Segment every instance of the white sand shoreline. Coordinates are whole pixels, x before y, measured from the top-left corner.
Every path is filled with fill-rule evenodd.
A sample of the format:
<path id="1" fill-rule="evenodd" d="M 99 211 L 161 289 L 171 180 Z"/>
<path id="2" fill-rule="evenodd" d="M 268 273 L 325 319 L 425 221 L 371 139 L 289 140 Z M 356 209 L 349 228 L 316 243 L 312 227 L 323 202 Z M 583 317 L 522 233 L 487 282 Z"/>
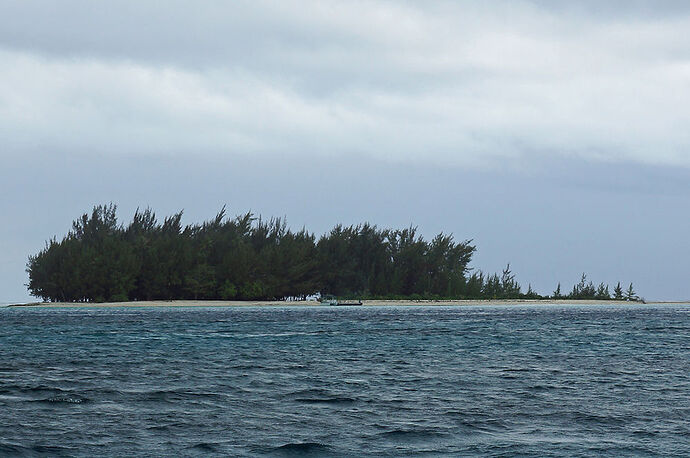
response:
<path id="1" fill-rule="evenodd" d="M 86 308 L 131 307 L 291 307 L 295 306 L 306 307 L 322 306 L 318 301 L 213 301 L 176 300 L 172 301 L 147 301 L 91 303 L 55 302 L 40 302 L 21 304 L 11 304 L 7 307 L 34 307 L 57 308 Z M 638 302 L 617 301 L 580 300 L 517 299 L 513 300 L 364 300 L 362 306 L 459 306 L 529 304 L 540 305 L 552 305 L 561 304 L 565 305 L 592 304 L 623 305 L 627 304 L 644 305 Z M 646 305 L 679 304 L 688 304 L 688 301 L 654 301 L 645 303 Z"/>

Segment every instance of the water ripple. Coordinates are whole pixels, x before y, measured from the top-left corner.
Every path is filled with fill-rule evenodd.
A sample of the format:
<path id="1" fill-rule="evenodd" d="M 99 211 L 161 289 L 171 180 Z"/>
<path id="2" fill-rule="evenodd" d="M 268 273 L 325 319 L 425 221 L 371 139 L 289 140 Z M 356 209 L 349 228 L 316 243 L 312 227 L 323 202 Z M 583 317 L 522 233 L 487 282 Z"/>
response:
<path id="1" fill-rule="evenodd" d="M 0 456 L 258 456 L 395 456 L 419 454 L 465 456 L 690 456 L 690 345 L 690 306 L 514 306 L 498 307 L 454 307 L 262 308 L 54 309 L 0 308 Z"/>

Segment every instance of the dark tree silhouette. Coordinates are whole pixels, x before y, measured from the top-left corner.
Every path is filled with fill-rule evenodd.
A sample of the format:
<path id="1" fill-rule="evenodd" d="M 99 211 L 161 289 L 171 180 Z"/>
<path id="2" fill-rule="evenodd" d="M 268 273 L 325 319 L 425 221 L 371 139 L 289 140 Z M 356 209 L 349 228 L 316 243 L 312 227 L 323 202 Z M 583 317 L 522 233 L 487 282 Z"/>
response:
<path id="1" fill-rule="evenodd" d="M 224 208 L 212 219 L 201 224 L 182 225 L 182 211 L 167 217 L 160 223 L 152 209 L 137 210 L 127 227 L 118 223 L 115 204 L 96 206 L 90 214 L 84 214 L 75 220 L 69 233 L 59 241 L 55 238 L 49 240 L 43 250 L 28 258 L 29 293 L 45 300 L 97 302 L 107 301 L 191 299 L 206 300 L 272 300 L 288 298 L 303 298 L 318 293 L 369 298 L 488 299 L 541 298 L 530 286 L 524 294 L 509 265 L 500 274 L 486 275 L 480 271 L 471 272 L 469 264 L 476 249 L 471 240 L 455 241 L 453 236 L 441 233 L 428 242 L 417 233 L 417 228 L 383 229 L 368 223 L 346 227 L 339 224 L 318 239 L 305 229 L 294 231 L 288 228 L 285 218 L 263 219 L 248 213 L 230 219 Z M 597 289 L 584 276 L 567 297 L 573 299 L 588 298 L 609 299 L 608 287 L 602 283 Z M 626 298 L 637 299 L 631 285 Z M 619 284 L 614 293 L 622 297 Z M 560 284 L 553 296 L 560 296 Z"/>

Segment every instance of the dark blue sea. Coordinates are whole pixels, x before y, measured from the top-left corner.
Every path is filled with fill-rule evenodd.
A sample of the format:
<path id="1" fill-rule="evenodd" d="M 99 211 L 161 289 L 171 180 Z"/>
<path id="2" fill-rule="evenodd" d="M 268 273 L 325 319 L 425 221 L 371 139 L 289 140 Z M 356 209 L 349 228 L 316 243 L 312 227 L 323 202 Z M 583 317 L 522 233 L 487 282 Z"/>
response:
<path id="1" fill-rule="evenodd" d="M 32 307 L 0 309 L 0 456 L 487 456 L 612 456 L 690 456 L 690 305 L 515 305 L 466 307 L 122 308 L 53 309 Z"/>

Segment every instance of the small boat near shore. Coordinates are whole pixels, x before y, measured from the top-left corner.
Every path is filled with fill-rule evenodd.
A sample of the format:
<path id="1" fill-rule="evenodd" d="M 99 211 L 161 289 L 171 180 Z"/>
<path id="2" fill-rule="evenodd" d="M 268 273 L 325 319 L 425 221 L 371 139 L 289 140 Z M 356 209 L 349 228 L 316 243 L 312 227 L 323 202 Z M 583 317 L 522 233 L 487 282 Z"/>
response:
<path id="1" fill-rule="evenodd" d="M 347 301 L 343 302 L 337 301 L 338 302 L 334 305 L 341 306 L 359 306 L 363 305 L 363 302 L 360 300 L 356 301 Z"/>
<path id="2" fill-rule="evenodd" d="M 320 301 L 321 305 L 338 306 L 359 306 L 363 305 L 363 301 L 359 300 L 354 301 L 350 300 L 341 301 L 336 298 L 332 296 L 324 296 Z"/>

